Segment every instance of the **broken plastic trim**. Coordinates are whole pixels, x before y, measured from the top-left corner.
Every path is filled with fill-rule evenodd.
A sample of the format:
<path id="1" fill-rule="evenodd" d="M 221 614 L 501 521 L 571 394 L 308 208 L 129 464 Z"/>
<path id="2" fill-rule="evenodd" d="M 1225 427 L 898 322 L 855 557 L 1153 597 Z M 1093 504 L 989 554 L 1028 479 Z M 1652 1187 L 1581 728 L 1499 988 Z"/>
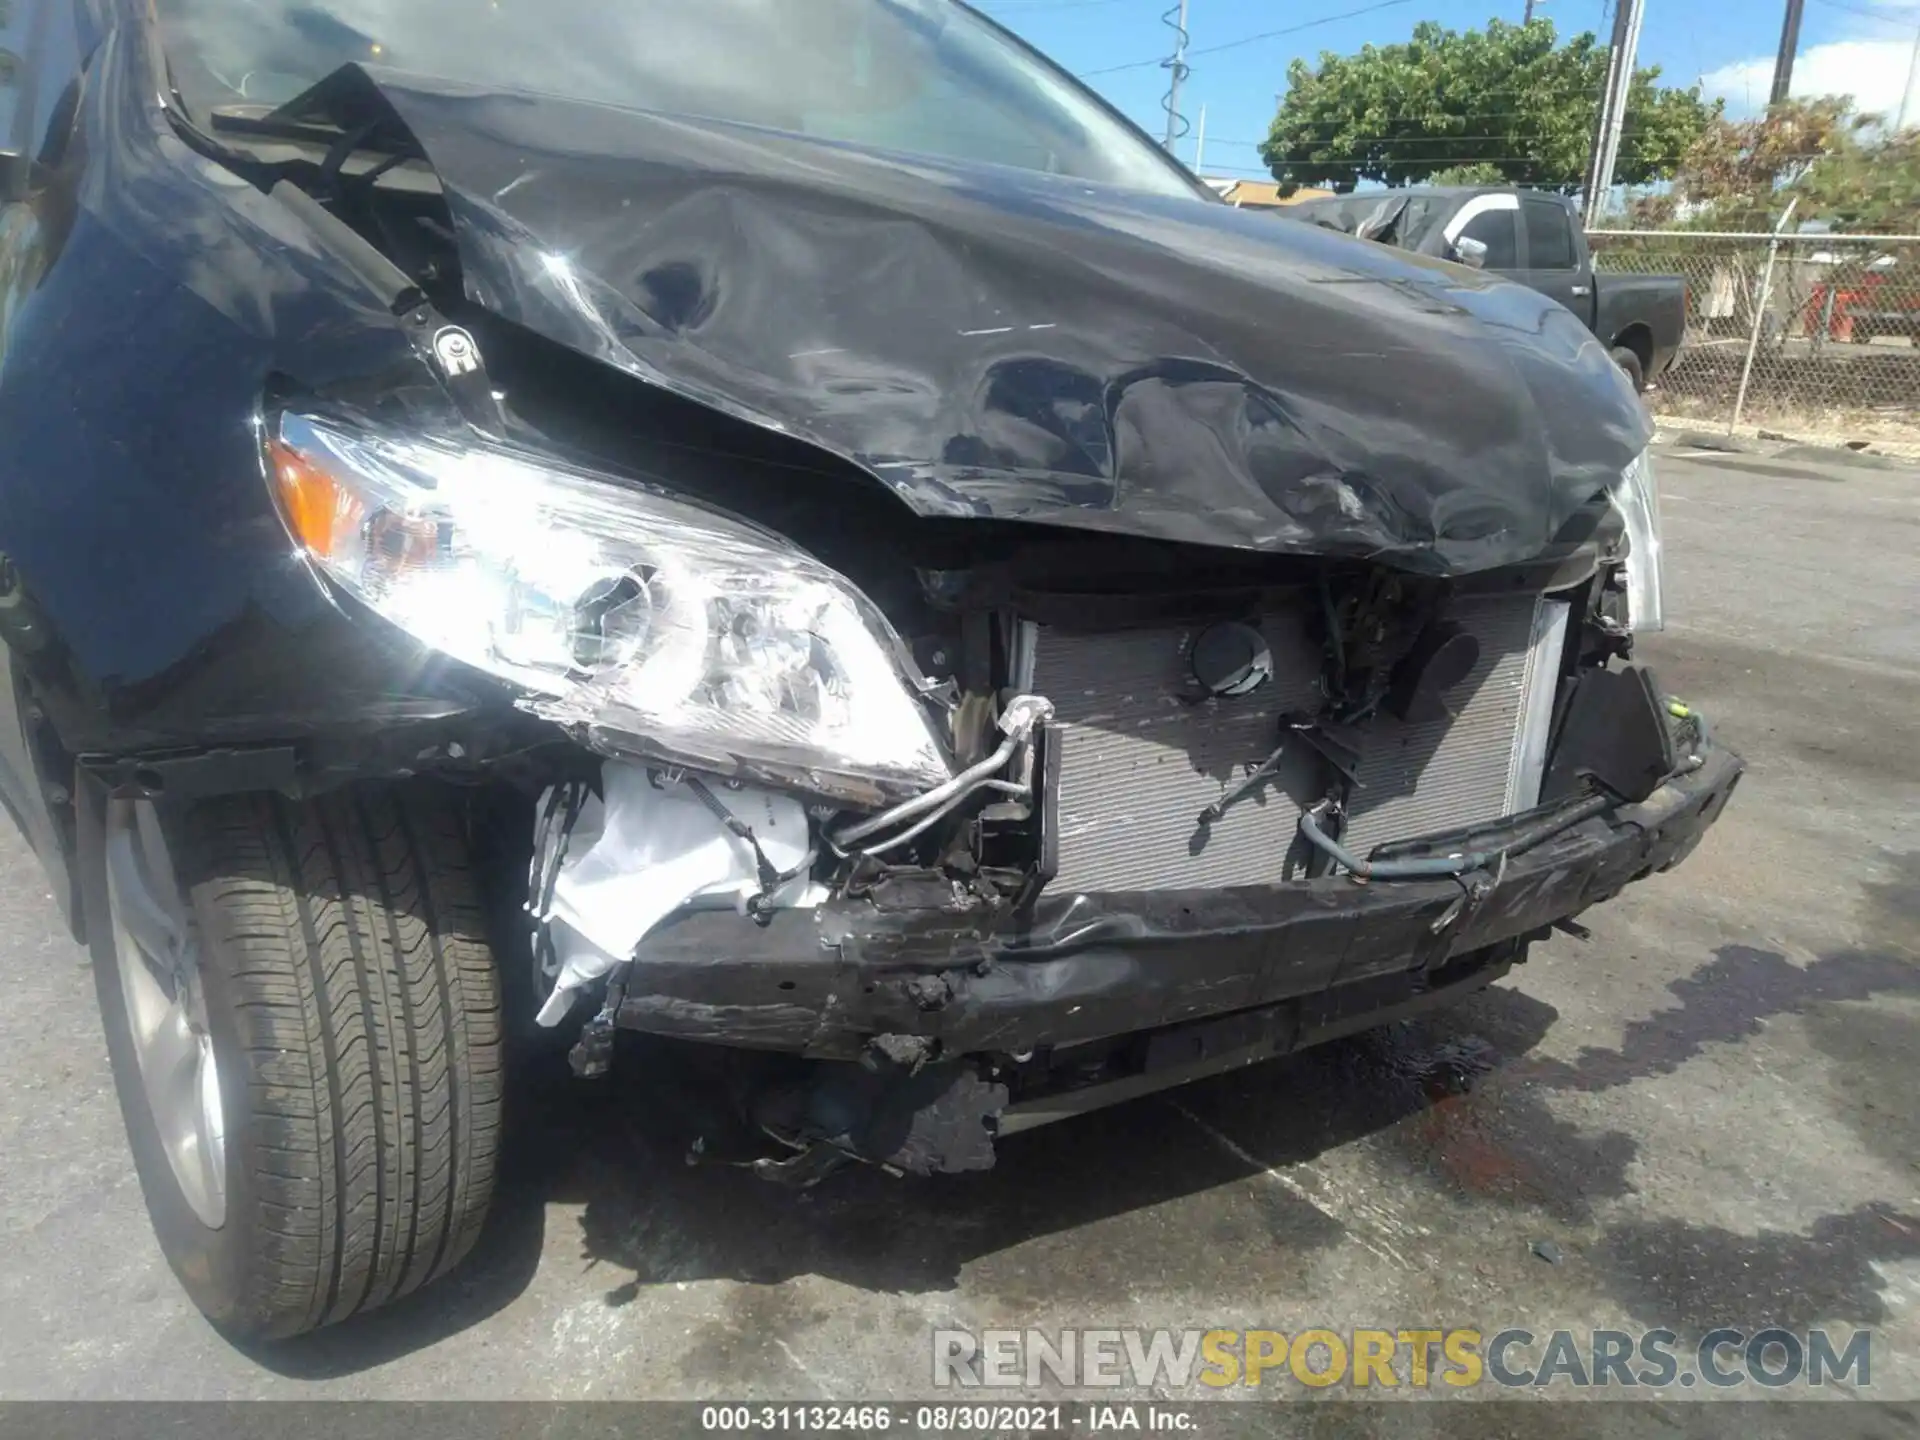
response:
<path id="1" fill-rule="evenodd" d="M 550 788 L 542 800 L 535 826 L 533 852 L 529 865 L 528 913 L 533 917 L 533 945 L 536 967 L 542 975 L 557 982 L 562 968 L 548 921 L 555 891 L 577 821 L 588 794 L 588 787 L 578 780 Z"/>
<path id="2" fill-rule="evenodd" d="M 763 924 L 769 910 L 817 905 L 826 892 L 807 879 L 816 851 L 812 821 L 798 798 L 780 791 L 731 784 L 722 796 L 702 782 L 635 764 L 606 761 L 597 796 L 582 785 L 543 796 L 537 816 L 529 908 L 533 913 L 535 957 L 553 986 L 535 1019 L 548 1028 L 565 1018 L 581 990 L 619 973 L 656 926 L 683 909 L 727 905 Z"/>

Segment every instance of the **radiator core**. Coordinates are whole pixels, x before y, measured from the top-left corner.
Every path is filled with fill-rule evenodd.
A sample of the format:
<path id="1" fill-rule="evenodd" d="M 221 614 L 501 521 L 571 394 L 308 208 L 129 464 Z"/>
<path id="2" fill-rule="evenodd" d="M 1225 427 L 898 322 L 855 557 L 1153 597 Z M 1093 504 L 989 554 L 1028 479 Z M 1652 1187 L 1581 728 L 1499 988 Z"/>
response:
<path id="1" fill-rule="evenodd" d="M 1544 677 L 1535 674 L 1543 647 L 1534 642 L 1544 609 L 1564 615 L 1564 606 L 1546 607 L 1533 596 L 1466 600 L 1451 607 L 1449 617 L 1478 639 L 1482 650 L 1476 668 L 1447 698 L 1457 712 L 1453 718 L 1412 725 L 1381 715 L 1371 726 L 1342 838 L 1347 849 L 1364 856 L 1377 844 L 1492 820 L 1532 805 L 1538 795 L 1537 773 L 1529 795 L 1519 768 L 1524 747 L 1522 725 L 1531 683 L 1543 678 L 1549 700 L 1559 652 L 1556 643 Z"/>
<path id="2" fill-rule="evenodd" d="M 1275 779 L 1210 825 L 1199 824 L 1200 813 L 1268 756 L 1280 740 L 1279 715 L 1319 709 L 1320 651 L 1299 614 L 1277 614 L 1258 621 L 1273 659 L 1273 679 L 1249 696 L 1192 701 L 1187 676 L 1197 626 L 1087 635 L 1042 626 L 1034 639 L 1033 690 L 1053 700 L 1061 743 L 1056 889 L 1086 891 L 1205 889 L 1281 882 L 1302 807 L 1318 798 L 1322 768 L 1306 745 L 1295 742 Z M 1480 641 L 1480 662 L 1448 698 L 1458 712 L 1452 720 L 1413 726 L 1382 716 L 1369 725 L 1344 842 L 1361 854 L 1379 843 L 1491 819 L 1531 805 L 1539 785 L 1537 747 L 1526 744 L 1544 713 L 1539 686 L 1549 702 L 1559 660 L 1558 629 L 1566 611 L 1529 595 L 1457 600 L 1448 616 Z"/>

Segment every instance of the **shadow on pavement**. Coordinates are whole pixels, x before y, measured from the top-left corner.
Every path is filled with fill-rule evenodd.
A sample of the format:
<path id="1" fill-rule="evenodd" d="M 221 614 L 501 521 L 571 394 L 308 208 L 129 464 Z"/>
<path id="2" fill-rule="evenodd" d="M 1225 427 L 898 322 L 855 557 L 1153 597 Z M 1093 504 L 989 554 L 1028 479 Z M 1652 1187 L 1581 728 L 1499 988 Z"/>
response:
<path id="1" fill-rule="evenodd" d="M 1893 880 L 1862 884 L 1863 943 L 1795 965 L 1779 954 L 1743 946 L 1723 946 L 1708 965 L 1669 986 L 1681 1004 L 1630 1025 L 1619 1050 L 1584 1050 L 1573 1065 L 1528 1062 L 1516 1070 L 1549 1087 L 1593 1092 L 1672 1071 L 1713 1044 L 1735 1043 L 1759 1034 L 1769 1018 L 1799 1016 L 1805 1037 L 1830 1060 L 1823 1092 L 1834 1117 L 1853 1130 L 1864 1147 L 1904 1173 L 1915 1161 L 1920 1114 L 1909 1079 L 1920 1062 L 1920 1026 L 1910 1006 L 1868 1008 L 1864 1002 L 1920 993 L 1920 854 L 1889 854 Z M 1632 1315 L 1687 1332 L 1730 1324 L 1750 1331 L 1773 1324 L 1801 1331 L 1819 1323 L 1880 1324 L 1889 1318 L 1880 1266 L 1920 1257 L 1920 1215 L 1874 1201 L 1818 1218 L 1803 1229 L 1767 1229 L 1751 1235 L 1675 1219 L 1629 1220 L 1608 1226 L 1593 1251 L 1614 1292 Z M 1756 1100 L 1754 1124 L 1779 1123 Z"/>
<path id="2" fill-rule="evenodd" d="M 616 1078 L 606 1086 L 576 1086 L 555 1063 L 520 1088 L 515 1145 L 487 1231 L 467 1264 L 445 1280 L 387 1309 L 289 1345 L 252 1351 L 258 1363 L 292 1378 L 323 1379 L 380 1366 L 487 1319 L 525 1289 L 540 1261 L 550 1206 L 579 1207 L 580 1259 L 608 1270 L 607 1304 L 629 1304 L 649 1286 L 721 1278 L 766 1288 L 805 1273 L 880 1292 L 944 1292 L 975 1259 L 1108 1220 L 1158 1226 L 1157 1207 L 1214 1192 L 1267 1168 L 1291 1166 L 1415 1116 L 1520 1056 L 1547 1032 L 1557 1012 L 1517 990 L 1497 987 L 1437 1016 L 1313 1051 L 1003 1141 L 994 1171 L 918 1181 L 863 1168 L 842 1172 L 810 1191 L 782 1189 L 732 1165 L 687 1163 L 692 1143 L 733 1125 L 726 1104 L 674 1048 L 625 1035 Z M 1343 1227 L 1309 1201 L 1265 1185 L 1229 1204 L 1188 1207 L 1158 1243 L 1162 1266 L 1218 1265 L 1253 1252 L 1295 1262 L 1343 1239 Z M 1130 1243 L 1124 1252 L 1073 1267 L 1092 1302 L 1109 1302 L 1138 1256 Z M 1062 1269 L 1048 1266 L 1047 1293 L 1061 1300 Z M 1234 1141 L 1208 1118 L 1229 1115 Z M 767 1304 L 779 1304 L 777 1292 L 755 1289 Z"/>
<path id="3" fill-rule="evenodd" d="M 1802 1334 L 1822 1321 L 1871 1326 L 1890 1318 L 1878 1265 L 1920 1257 L 1920 1218 L 1879 1202 L 1819 1218 L 1804 1234 L 1767 1229 L 1753 1236 L 1675 1220 L 1633 1221 L 1610 1227 L 1594 1253 L 1632 1314 L 1691 1336 L 1717 1326 L 1736 1326 L 1750 1333 L 1774 1325 Z"/>
<path id="4" fill-rule="evenodd" d="M 1920 854 L 1889 854 L 1894 880 L 1861 885 L 1866 943 L 1819 956 L 1802 966 L 1775 952 L 1738 944 L 1719 948 L 1710 962 L 1667 986 L 1680 1003 L 1628 1024 L 1619 1048 L 1584 1047 L 1575 1061 L 1530 1061 L 1519 1068 L 1520 1077 L 1556 1090 L 1603 1091 L 1644 1078 L 1670 1074 L 1712 1045 L 1733 1043 L 1757 1036 L 1771 1019 L 1790 1014 L 1829 1019 L 1838 1003 L 1865 1001 L 1881 995 L 1920 995 Z"/>
<path id="5" fill-rule="evenodd" d="M 606 1270 L 606 1304 L 627 1305 L 657 1285 L 727 1278 L 749 1286 L 731 1301 L 742 1326 L 771 1324 L 793 1299 L 780 1282 L 811 1274 L 874 1292 L 920 1294 L 954 1289 L 964 1267 L 1021 1247 L 1019 1258 L 968 1280 L 1008 1309 L 1044 1301 L 1108 1310 L 1144 1272 L 1274 1290 L 1303 1281 L 1315 1254 L 1350 1237 L 1346 1225 L 1294 1184 L 1237 1186 L 1247 1176 L 1301 1165 L 1356 1142 L 1446 1197 L 1532 1210 L 1577 1227 L 1595 1223 L 1595 1202 L 1628 1195 L 1636 1142 L 1622 1131 L 1589 1132 L 1553 1113 L 1554 1091 L 1596 1092 L 1671 1073 L 1711 1045 L 1742 1042 L 1775 1015 L 1829 1016 L 1842 1003 L 1920 990 L 1912 959 L 1915 860 L 1905 858 L 1892 885 L 1867 887 L 1871 944 L 1796 965 L 1771 952 L 1731 945 L 1670 987 L 1679 1004 L 1628 1025 L 1619 1049 L 1585 1049 L 1573 1063 L 1530 1056 L 1559 1015 L 1521 990 L 1499 985 L 1447 1011 L 1003 1141 L 994 1171 L 918 1181 L 855 1168 L 804 1192 L 776 1187 L 733 1165 L 688 1162 L 696 1138 L 714 1155 L 742 1148 L 723 1088 L 681 1048 L 626 1035 L 614 1080 L 597 1087 L 573 1083 L 556 1057 L 523 1078 L 496 1211 L 474 1257 L 448 1280 L 354 1324 L 255 1355 L 266 1367 L 300 1379 L 336 1376 L 379 1366 L 484 1320 L 522 1292 L 539 1264 L 548 1224 L 578 1225 L 580 1261 Z M 1590 1254 L 1629 1311 L 1672 1319 L 1792 1321 L 1881 1315 L 1872 1264 L 1920 1255 L 1920 1221 L 1877 1204 L 1822 1218 L 1804 1233 L 1739 1234 L 1677 1221 L 1615 1223 L 1597 1233 Z M 579 1210 L 577 1220 L 547 1216 L 554 1205 Z"/>
<path id="6" fill-rule="evenodd" d="M 814 1190 L 795 1195 L 737 1169 L 685 1166 L 685 1144 L 635 1109 L 627 1114 L 627 1163 L 602 1168 L 581 1221 L 582 1255 L 618 1266 L 631 1276 L 607 1297 L 623 1304 L 649 1285 L 716 1277 L 767 1285 L 809 1273 L 873 1291 L 922 1293 L 952 1289 L 968 1263 L 1024 1244 L 1210 1192 L 1267 1169 L 1291 1166 L 1395 1124 L 1525 1051 L 1545 1034 L 1556 1012 L 1518 991 L 1496 988 L 1429 1022 L 1370 1035 L 1005 1140 L 993 1171 L 925 1180 L 898 1179 L 868 1168 L 840 1174 Z M 1338 1242 L 1343 1230 L 1320 1209 L 1275 1187 L 1256 1210 L 1207 1206 L 1152 1234 L 1156 1267 L 1218 1267 L 1253 1244 L 1310 1250 Z M 1089 1302 L 1109 1301 L 1138 1255 L 1089 1256 L 1076 1265 L 1048 1269 L 1046 1292 L 1055 1300 L 1071 1299 L 1061 1287 L 1085 1286 Z M 1206 1117 L 1230 1110 L 1232 1138 Z M 1478 1038 L 1485 1029 L 1505 1037 L 1499 1046 Z"/>

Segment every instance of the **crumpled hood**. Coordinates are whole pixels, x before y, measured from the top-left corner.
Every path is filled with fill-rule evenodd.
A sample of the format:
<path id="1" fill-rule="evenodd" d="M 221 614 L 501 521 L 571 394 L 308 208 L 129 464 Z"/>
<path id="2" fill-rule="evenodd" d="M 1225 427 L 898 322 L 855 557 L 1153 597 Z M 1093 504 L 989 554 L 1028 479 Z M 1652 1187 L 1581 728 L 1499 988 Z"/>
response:
<path id="1" fill-rule="evenodd" d="M 372 67 L 364 72 L 420 143 L 446 189 L 470 298 L 498 315 L 665 388 L 816 444 L 865 468 L 921 514 L 1032 520 L 1242 549 L 1377 558 L 1436 575 L 1528 560 L 1646 445 L 1649 422 L 1608 356 L 1569 311 L 1523 287 L 1276 217 L 1039 174 L 876 151 L 759 129 L 467 88 Z"/>

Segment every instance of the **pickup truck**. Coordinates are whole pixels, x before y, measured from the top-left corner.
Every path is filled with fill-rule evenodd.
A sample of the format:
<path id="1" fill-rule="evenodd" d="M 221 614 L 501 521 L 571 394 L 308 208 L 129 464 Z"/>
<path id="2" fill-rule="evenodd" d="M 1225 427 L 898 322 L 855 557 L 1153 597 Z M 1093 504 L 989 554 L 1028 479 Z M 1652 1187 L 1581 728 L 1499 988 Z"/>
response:
<path id="1" fill-rule="evenodd" d="M 1677 276 L 1598 273 L 1571 203 L 1558 194 L 1510 187 L 1409 187 L 1382 193 L 1354 194 L 1298 203 L 1281 211 L 1286 216 L 1418 253 L 1437 256 L 1506 275 L 1566 305 L 1600 339 L 1639 391 L 1669 368 L 1680 350 L 1685 324 L 1685 281 Z"/>

